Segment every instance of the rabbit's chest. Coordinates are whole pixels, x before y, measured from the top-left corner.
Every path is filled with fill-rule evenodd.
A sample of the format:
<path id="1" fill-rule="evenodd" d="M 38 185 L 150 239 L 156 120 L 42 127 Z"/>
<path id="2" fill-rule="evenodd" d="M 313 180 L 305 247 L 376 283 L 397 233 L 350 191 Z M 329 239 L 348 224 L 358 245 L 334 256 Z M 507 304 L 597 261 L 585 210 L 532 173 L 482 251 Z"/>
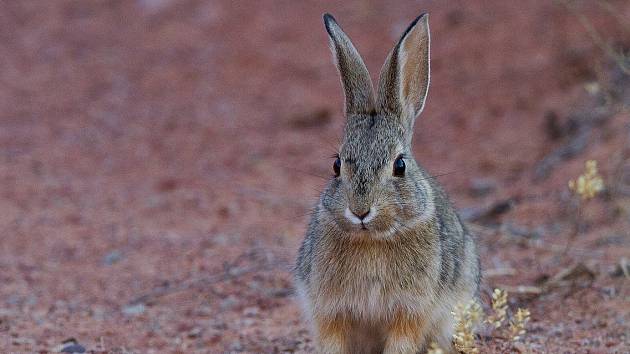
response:
<path id="1" fill-rule="evenodd" d="M 386 311 L 386 309 L 391 308 L 395 300 L 394 296 L 395 292 L 387 290 L 391 288 L 384 280 L 379 277 L 370 277 L 363 279 L 355 280 L 353 284 L 345 289 L 342 293 L 340 298 L 344 302 L 343 306 L 352 312 L 359 314 L 362 317 L 381 317 Z"/>
<path id="2" fill-rule="evenodd" d="M 404 274 L 412 271 L 408 269 L 399 269 L 385 259 L 381 260 L 375 259 L 374 262 L 359 262 L 344 269 L 337 269 L 336 276 L 332 276 L 323 288 L 329 290 L 321 297 L 324 307 L 333 312 L 345 312 L 354 314 L 357 318 L 374 319 L 381 319 L 388 318 L 394 312 L 402 308 L 407 309 L 415 309 L 419 312 L 423 312 L 426 306 L 426 296 L 420 291 L 418 274 Z"/>

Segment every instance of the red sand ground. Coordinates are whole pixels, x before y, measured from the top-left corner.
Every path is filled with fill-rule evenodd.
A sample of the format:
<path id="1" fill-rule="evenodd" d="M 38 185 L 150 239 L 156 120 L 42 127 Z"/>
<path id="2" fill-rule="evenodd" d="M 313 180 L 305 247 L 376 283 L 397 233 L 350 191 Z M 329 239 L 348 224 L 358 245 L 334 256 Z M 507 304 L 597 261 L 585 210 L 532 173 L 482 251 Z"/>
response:
<path id="1" fill-rule="evenodd" d="M 416 127 L 415 154 L 439 178 L 459 207 L 469 210 L 518 195 L 522 201 L 499 218 L 502 229 L 478 228 L 484 269 L 514 268 L 513 275 L 485 277 L 484 293 L 498 286 L 536 285 L 561 270 L 581 262 L 594 271 L 594 280 L 577 279 L 534 296 L 512 294 L 510 305 L 528 307 L 533 314 L 524 347 L 536 353 L 630 353 L 630 297 L 627 278 L 608 274 L 630 250 L 629 196 L 615 190 L 589 204 L 584 213 L 585 230 L 563 254 L 572 223 L 566 213 L 568 180 L 579 174 L 586 159 L 598 159 L 608 185 L 630 183 L 621 173 L 628 172 L 628 113 L 619 113 L 594 129 L 587 148 L 571 160 L 559 162 L 548 179 L 533 182 L 535 164 L 565 141 L 549 139 L 544 118 L 553 112 L 564 122 L 569 114 L 590 112 L 598 106 L 583 85 L 610 76 L 610 62 L 593 42 L 576 16 L 556 1 L 387 2 L 201 1 L 188 0 L 86 1 L 21 1 L 0 2 L 0 275 L 0 351 L 5 352 L 47 352 L 72 336 L 89 350 L 100 352 L 231 352 L 272 353 L 309 351 L 313 346 L 292 296 L 290 269 L 312 206 L 328 174 L 342 125 L 340 89 L 320 15 L 327 10 L 336 15 L 375 73 L 401 31 L 422 9 L 431 12 L 433 75 L 427 107 Z M 575 3 L 603 35 L 629 47 L 630 2 L 612 0 L 613 13 L 593 2 Z M 470 196 L 470 185 L 480 178 L 490 179 L 496 188 L 484 197 Z M 485 337 L 482 352 L 510 352 L 497 338 Z M 541 231 L 537 238 L 517 236 L 514 227 Z"/>

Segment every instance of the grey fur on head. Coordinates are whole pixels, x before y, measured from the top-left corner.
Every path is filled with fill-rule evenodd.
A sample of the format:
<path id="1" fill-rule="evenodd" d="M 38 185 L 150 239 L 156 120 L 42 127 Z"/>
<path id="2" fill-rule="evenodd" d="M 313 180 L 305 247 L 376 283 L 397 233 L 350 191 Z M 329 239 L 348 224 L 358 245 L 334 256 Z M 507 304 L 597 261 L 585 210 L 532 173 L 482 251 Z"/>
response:
<path id="1" fill-rule="evenodd" d="M 346 123 L 337 164 L 339 174 L 330 180 L 320 198 L 299 251 L 296 267 L 296 285 L 307 316 L 312 324 L 318 350 L 323 353 L 357 352 L 416 353 L 425 349 L 428 342 L 434 341 L 447 350 L 453 350 L 450 342 L 454 324 L 450 314 L 457 302 L 466 302 L 475 297 L 480 277 L 478 257 L 474 240 L 460 220 L 441 187 L 414 159 L 411 147 L 414 121 L 423 109 L 429 87 L 429 37 L 428 15 L 424 14 L 414 20 L 390 53 L 382 68 L 376 98 L 368 71 L 356 48 L 331 15 L 325 14 L 324 20 L 335 62 L 339 71 L 345 96 Z"/>

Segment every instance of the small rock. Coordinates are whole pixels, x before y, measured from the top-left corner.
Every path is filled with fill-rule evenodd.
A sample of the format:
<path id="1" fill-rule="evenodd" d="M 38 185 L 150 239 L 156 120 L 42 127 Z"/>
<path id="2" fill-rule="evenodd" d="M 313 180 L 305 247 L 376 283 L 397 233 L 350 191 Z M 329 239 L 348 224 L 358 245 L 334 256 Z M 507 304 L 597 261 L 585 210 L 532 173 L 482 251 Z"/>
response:
<path id="1" fill-rule="evenodd" d="M 188 338 L 196 338 L 200 337 L 203 331 L 204 330 L 200 327 L 194 327 L 194 328 L 190 330 L 187 334 Z"/>
<path id="2" fill-rule="evenodd" d="M 54 352 L 67 353 L 84 353 L 86 352 L 86 348 L 80 344 L 79 344 L 75 338 L 71 338 L 64 340 L 61 345 L 59 345 L 54 351 L 53 349 Z"/>
<path id="3" fill-rule="evenodd" d="M 139 303 L 137 304 L 125 306 L 122 310 L 123 314 L 130 316 L 134 316 L 139 315 L 145 312 L 146 308 L 144 304 L 143 303 Z"/>
<path id="4" fill-rule="evenodd" d="M 485 178 L 474 178 L 470 180 L 469 189 L 469 194 L 474 197 L 482 197 L 487 195 L 493 192 L 496 188 L 496 183 L 493 179 Z"/>
<path id="5" fill-rule="evenodd" d="M 254 306 L 252 307 L 248 307 L 243 310 L 243 315 L 247 317 L 255 317 L 259 312 L 259 308 Z"/>
<path id="6" fill-rule="evenodd" d="M 122 253 L 118 250 L 114 250 L 110 252 L 103 258 L 103 263 L 106 265 L 112 265 L 116 263 L 122 259 L 123 257 Z"/>
<path id="7" fill-rule="evenodd" d="M 627 258 L 623 257 L 622 258 L 619 262 L 614 268 L 614 269 L 609 272 L 609 275 L 613 277 L 619 277 L 624 276 L 629 279 L 630 279 L 630 263 Z"/>
<path id="8" fill-rule="evenodd" d="M 85 347 L 79 344 L 70 344 L 70 345 L 63 347 L 61 350 L 62 353 L 85 353 L 86 351 Z"/>

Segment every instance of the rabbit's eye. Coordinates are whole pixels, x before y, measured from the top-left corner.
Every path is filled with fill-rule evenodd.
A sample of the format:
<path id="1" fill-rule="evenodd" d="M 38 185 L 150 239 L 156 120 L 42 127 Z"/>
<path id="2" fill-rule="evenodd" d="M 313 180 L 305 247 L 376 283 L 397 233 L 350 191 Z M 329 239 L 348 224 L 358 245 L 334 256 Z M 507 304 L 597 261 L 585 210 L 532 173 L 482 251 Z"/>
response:
<path id="1" fill-rule="evenodd" d="M 393 175 L 399 177 L 400 177 L 404 176 L 405 172 L 405 163 L 402 156 L 399 156 L 394 162 L 393 171 Z"/>
<path id="2" fill-rule="evenodd" d="M 338 156 L 334 162 L 333 167 L 334 172 L 336 177 L 339 177 L 340 173 L 341 163 L 341 161 L 339 157 Z"/>

